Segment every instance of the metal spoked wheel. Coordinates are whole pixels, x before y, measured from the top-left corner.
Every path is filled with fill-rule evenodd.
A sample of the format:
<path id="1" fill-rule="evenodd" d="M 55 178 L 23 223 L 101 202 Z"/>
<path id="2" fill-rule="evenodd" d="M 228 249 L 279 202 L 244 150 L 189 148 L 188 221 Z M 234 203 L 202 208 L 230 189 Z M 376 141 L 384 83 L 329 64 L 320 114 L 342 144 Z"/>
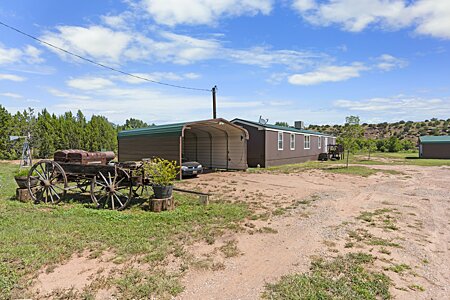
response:
<path id="1" fill-rule="evenodd" d="M 91 198 L 94 204 L 99 208 L 103 208 L 106 206 L 111 209 L 116 210 L 124 210 L 130 202 L 132 198 L 132 186 L 128 174 L 121 169 L 116 168 L 115 173 L 101 171 L 92 179 L 91 186 Z"/>
<path id="2" fill-rule="evenodd" d="M 61 166 L 56 162 L 48 160 L 41 160 L 32 166 L 28 175 L 28 188 L 32 199 L 37 203 L 42 202 L 56 204 L 60 202 L 65 195 L 68 186 L 66 174 Z M 35 178 L 38 180 L 37 186 L 32 184 Z"/>

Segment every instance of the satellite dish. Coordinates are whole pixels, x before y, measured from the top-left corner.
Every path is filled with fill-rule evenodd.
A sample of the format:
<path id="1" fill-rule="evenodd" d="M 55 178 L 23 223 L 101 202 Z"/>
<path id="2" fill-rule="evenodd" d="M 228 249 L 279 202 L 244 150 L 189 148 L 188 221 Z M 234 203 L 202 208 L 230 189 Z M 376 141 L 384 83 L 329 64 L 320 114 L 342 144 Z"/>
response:
<path id="1" fill-rule="evenodd" d="M 263 125 L 266 125 L 268 123 L 268 119 L 263 119 L 261 115 L 259 118 L 259 123 Z"/>

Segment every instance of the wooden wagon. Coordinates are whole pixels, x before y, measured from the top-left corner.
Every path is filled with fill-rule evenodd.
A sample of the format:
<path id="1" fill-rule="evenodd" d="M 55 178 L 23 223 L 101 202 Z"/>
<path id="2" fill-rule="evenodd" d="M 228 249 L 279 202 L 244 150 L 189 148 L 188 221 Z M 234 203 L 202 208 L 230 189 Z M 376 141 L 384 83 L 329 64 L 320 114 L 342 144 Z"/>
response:
<path id="1" fill-rule="evenodd" d="M 34 164 L 30 170 L 28 176 L 28 188 L 31 198 L 37 203 L 41 202 L 50 203 L 57 203 L 61 201 L 69 191 L 87 192 L 89 191 L 92 202 L 99 208 L 107 207 L 116 210 L 122 210 L 128 206 L 134 195 L 137 195 L 139 189 L 143 189 L 151 183 L 145 176 L 143 168 L 143 162 L 129 162 L 123 163 L 109 162 L 101 155 L 99 162 L 88 159 L 78 161 L 59 159 L 55 152 L 55 160 L 41 160 Z"/>

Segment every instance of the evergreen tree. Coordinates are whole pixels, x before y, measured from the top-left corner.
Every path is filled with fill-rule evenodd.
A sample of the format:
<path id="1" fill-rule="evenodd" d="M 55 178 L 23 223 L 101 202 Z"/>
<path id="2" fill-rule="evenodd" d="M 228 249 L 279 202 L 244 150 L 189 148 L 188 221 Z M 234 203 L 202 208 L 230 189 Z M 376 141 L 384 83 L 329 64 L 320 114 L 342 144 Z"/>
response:
<path id="1" fill-rule="evenodd" d="M 4 107 L 0 105 L 0 159 L 10 159 L 14 157 L 11 154 L 9 137 L 11 133 L 12 119 L 11 115 L 9 113 Z"/>

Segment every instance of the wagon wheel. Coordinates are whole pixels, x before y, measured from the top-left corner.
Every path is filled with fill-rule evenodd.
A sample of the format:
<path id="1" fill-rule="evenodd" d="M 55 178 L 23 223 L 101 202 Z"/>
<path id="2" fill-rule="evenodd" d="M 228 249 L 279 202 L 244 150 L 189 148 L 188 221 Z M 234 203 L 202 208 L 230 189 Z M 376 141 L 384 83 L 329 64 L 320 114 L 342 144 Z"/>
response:
<path id="1" fill-rule="evenodd" d="M 76 182 L 77 186 L 77 187 L 82 193 L 86 193 L 87 192 L 89 187 L 91 186 L 91 181 L 93 180 L 84 178 Z"/>
<path id="2" fill-rule="evenodd" d="M 68 186 L 67 179 L 64 169 L 56 162 L 48 160 L 41 160 L 32 166 L 28 175 L 28 189 L 32 199 L 37 203 L 42 202 L 55 204 L 60 202 L 65 195 Z M 35 177 L 38 181 L 37 185 L 33 186 L 32 181 Z M 37 176 L 33 176 L 33 174 L 37 174 Z"/>
<path id="3" fill-rule="evenodd" d="M 133 187 L 133 188 L 132 192 L 135 197 L 148 197 L 151 193 L 151 186 L 144 184 L 142 185 L 141 185 Z"/>
<path id="4" fill-rule="evenodd" d="M 97 175 L 92 179 L 91 186 L 91 199 L 98 208 L 102 208 L 107 205 L 110 209 L 117 210 L 122 210 L 127 207 L 132 198 L 132 186 L 128 174 L 124 170 L 116 168 L 114 173 L 111 172 L 99 171 Z"/>

